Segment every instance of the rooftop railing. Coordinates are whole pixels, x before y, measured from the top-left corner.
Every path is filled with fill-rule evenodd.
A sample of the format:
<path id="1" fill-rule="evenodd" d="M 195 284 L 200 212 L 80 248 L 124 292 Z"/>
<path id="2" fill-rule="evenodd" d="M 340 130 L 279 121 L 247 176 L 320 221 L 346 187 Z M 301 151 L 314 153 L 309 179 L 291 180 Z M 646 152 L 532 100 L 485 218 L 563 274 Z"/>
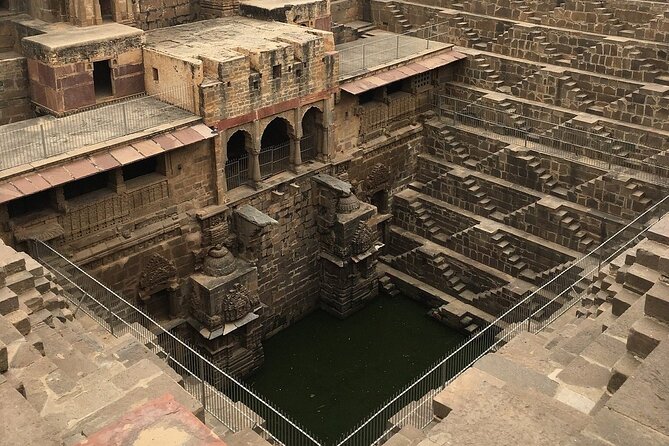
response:
<path id="1" fill-rule="evenodd" d="M 378 37 L 362 39 L 346 44 L 337 48 L 340 64 L 340 78 L 346 78 L 363 73 L 368 69 L 389 63 L 393 61 L 416 55 L 446 47 L 444 43 L 439 41 L 441 36 L 448 34 L 445 32 L 441 33 L 437 32 L 439 25 L 448 24 L 446 22 L 424 26 L 401 34 L 389 34 Z"/>
<path id="2" fill-rule="evenodd" d="M 101 143 L 187 118 L 198 118 L 189 110 L 194 110 L 192 89 L 188 86 L 180 86 L 151 95 L 141 94 L 74 113 L 59 118 L 49 117 L 0 126 L 0 170 L 26 164 L 88 146 Z"/>

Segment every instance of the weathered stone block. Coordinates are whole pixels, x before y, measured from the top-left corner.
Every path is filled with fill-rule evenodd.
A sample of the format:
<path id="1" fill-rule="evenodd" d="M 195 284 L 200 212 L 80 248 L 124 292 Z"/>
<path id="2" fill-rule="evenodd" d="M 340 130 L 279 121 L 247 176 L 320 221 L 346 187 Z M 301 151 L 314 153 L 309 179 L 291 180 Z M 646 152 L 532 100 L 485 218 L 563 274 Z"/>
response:
<path id="1" fill-rule="evenodd" d="M 669 323 L 669 284 L 667 281 L 666 276 L 663 276 L 646 294 L 646 299 L 644 311 L 647 316 L 657 319 L 665 323 Z"/>
<path id="2" fill-rule="evenodd" d="M 661 341 L 667 340 L 669 333 L 669 327 L 650 318 L 645 317 L 636 321 L 630 328 L 627 343 L 627 350 L 643 358 L 649 355 Z"/>

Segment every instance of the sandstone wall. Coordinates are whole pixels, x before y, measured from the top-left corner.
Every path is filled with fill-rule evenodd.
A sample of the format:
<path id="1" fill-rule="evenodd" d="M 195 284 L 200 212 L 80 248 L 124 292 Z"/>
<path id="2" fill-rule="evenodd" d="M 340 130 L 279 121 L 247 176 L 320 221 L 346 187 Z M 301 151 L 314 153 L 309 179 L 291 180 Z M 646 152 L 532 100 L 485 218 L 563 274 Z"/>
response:
<path id="1" fill-rule="evenodd" d="M 336 23 L 345 23 L 358 20 L 365 20 L 363 16 L 365 8 L 364 3 L 356 0 L 336 0 L 330 2 L 330 9 L 332 17 L 332 21 Z"/>
<path id="2" fill-rule="evenodd" d="M 331 34 L 323 34 L 323 39 L 314 39 L 302 44 L 292 42 L 280 49 L 236 58 L 225 61 L 218 66 L 212 61 L 213 68 L 216 68 L 216 77 L 206 84 L 201 86 L 201 94 L 204 99 L 204 121 L 215 121 L 248 115 L 266 107 L 274 107 L 281 109 L 284 102 L 321 93 L 324 97 L 338 78 L 338 67 L 337 58 L 330 51 L 334 49 L 334 42 Z M 280 66 L 280 75 L 275 72 L 275 66 Z M 205 57 L 205 71 L 208 63 Z"/>
<path id="3" fill-rule="evenodd" d="M 0 125 L 27 119 L 33 117 L 33 112 L 31 107 L 28 80 L 28 72 L 26 59 L 22 57 L 17 57 L 9 59 L 0 60 Z"/>
<path id="4" fill-rule="evenodd" d="M 198 17 L 199 9 L 199 0 L 138 0 L 133 2 L 135 23 L 137 27 L 147 30 L 177 25 L 190 22 L 194 20 Z"/>

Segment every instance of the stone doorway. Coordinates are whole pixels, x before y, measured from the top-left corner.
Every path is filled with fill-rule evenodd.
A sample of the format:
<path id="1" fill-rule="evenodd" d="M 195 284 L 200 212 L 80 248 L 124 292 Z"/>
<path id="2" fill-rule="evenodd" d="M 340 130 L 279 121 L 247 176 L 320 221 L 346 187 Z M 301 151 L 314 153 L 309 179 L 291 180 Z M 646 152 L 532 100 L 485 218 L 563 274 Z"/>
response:
<path id="1" fill-rule="evenodd" d="M 228 140 L 226 149 L 227 157 L 225 168 L 227 189 L 230 190 L 242 185 L 249 179 L 249 153 L 253 144 L 252 136 L 247 131 L 239 130 L 234 133 Z"/>
<path id="2" fill-rule="evenodd" d="M 325 130 L 323 126 L 323 114 L 317 107 L 311 107 L 304 115 L 302 121 L 302 127 L 303 137 L 301 141 L 301 157 L 302 161 L 307 161 L 314 158 L 320 153 L 322 153 Z"/>
<path id="3" fill-rule="evenodd" d="M 169 320 L 170 316 L 170 292 L 166 289 L 151 294 L 147 299 L 143 301 L 143 308 L 153 319 L 158 321 L 165 320 Z"/>
<path id="4" fill-rule="evenodd" d="M 93 63 L 93 70 L 94 86 L 96 99 L 106 98 L 113 95 L 111 71 L 110 60 L 101 60 Z"/>
<path id="5" fill-rule="evenodd" d="M 113 20 L 113 9 L 112 0 L 99 0 L 99 3 L 101 14 L 103 21 L 109 21 Z"/>
<path id="6" fill-rule="evenodd" d="M 370 204 L 375 205 L 379 214 L 385 214 L 389 212 L 388 205 L 388 192 L 383 189 L 377 191 L 371 196 L 370 200 Z"/>

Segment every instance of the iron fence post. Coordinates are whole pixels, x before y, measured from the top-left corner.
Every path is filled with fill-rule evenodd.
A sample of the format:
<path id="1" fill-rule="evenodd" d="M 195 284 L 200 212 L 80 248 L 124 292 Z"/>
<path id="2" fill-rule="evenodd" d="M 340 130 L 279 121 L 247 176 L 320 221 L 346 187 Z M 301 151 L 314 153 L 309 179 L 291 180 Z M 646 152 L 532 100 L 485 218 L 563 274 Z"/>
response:
<path id="1" fill-rule="evenodd" d="M 111 309 L 111 307 L 109 307 L 108 310 L 108 314 L 110 330 L 112 336 L 115 336 L 115 332 L 113 320 L 113 313 Z"/>
<path id="2" fill-rule="evenodd" d="M 364 69 L 365 67 L 365 44 L 363 44 L 362 47 L 362 67 L 360 68 Z"/>
<path id="3" fill-rule="evenodd" d="M 201 402 L 203 406 L 203 410 L 207 410 L 206 396 L 205 389 L 205 383 L 204 362 L 202 356 L 198 356 L 198 362 L 199 372 L 201 384 L 201 393 L 202 395 Z"/>
<path id="4" fill-rule="evenodd" d="M 126 103 L 122 103 L 122 109 L 123 119 L 125 134 L 127 135 L 129 132 L 128 123 L 127 112 Z"/>
<path id="5" fill-rule="evenodd" d="M 47 152 L 46 137 L 44 128 L 44 124 L 40 124 L 40 127 L 41 139 L 44 155 L 46 157 L 48 156 Z"/>

